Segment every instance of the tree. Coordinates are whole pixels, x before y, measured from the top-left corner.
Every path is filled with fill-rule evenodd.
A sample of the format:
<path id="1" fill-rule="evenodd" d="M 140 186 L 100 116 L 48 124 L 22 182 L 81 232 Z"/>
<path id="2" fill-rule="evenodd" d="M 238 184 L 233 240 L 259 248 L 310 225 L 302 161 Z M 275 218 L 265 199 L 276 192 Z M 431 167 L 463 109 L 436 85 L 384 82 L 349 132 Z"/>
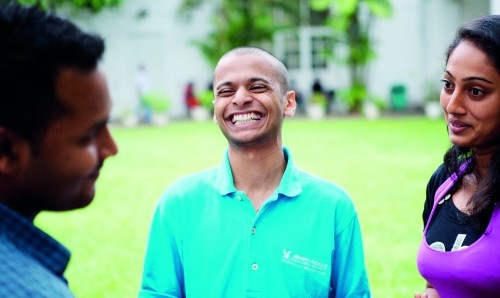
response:
<path id="1" fill-rule="evenodd" d="M 347 102 L 351 112 L 359 112 L 363 103 L 369 95 L 367 89 L 368 64 L 376 57 L 373 38 L 370 29 L 373 28 L 373 21 L 377 18 L 384 18 L 389 17 L 392 13 L 392 7 L 389 0 L 310 0 L 311 8 L 318 11 L 333 8 L 326 25 L 333 29 L 334 39 L 336 43 L 344 43 L 347 47 L 347 53 L 343 60 L 348 66 L 350 81 L 350 86 L 345 93 L 344 97 Z"/>
<path id="2" fill-rule="evenodd" d="M 212 17 L 213 30 L 202 40 L 193 41 L 194 44 L 199 47 L 202 53 L 209 63 L 214 66 L 222 54 L 235 47 L 249 45 L 261 45 L 266 42 L 271 41 L 275 31 L 287 26 L 293 21 L 293 16 L 297 15 L 298 7 L 296 1 L 262 0 L 221 0 L 215 7 L 215 11 Z M 196 0 L 183 0 L 179 9 L 182 16 L 189 18 L 194 10 L 206 3 L 213 3 L 212 1 Z M 285 17 L 278 23 L 273 19 L 274 13 L 281 13 Z"/>
<path id="3" fill-rule="evenodd" d="M 124 0 L 0 0 L 0 3 L 16 2 L 20 4 L 30 6 L 34 6 L 40 8 L 44 10 L 55 11 L 63 7 L 69 7 L 78 10 L 88 11 L 94 13 L 101 11 L 102 9 L 119 6 Z"/>
<path id="4" fill-rule="evenodd" d="M 309 26 L 311 20 L 302 21 L 303 16 L 300 12 L 304 5 L 314 11 L 322 13 L 329 11 L 326 23 L 316 25 L 326 25 L 332 29 L 334 41 L 337 45 L 341 42 L 347 46 L 347 53 L 344 58 L 334 54 L 335 58 L 342 61 L 349 67 L 350 85 L 343 96 L 352 112 L 359 112 L 368 95 L 367 86 L 368 65 L 376 56 L 373 39 L 370 30 L 375 19 L 389 17 L 392 13 L 392 7 L 389 0 L 228 0 L 220 0 L 213 15 L 213 31 L 203 40 L 194 41 L 208 61 L 214 65 L 222 54 L 235 47 L 245 45 L 259 45 L 272 39 L 274 33 L 279 29 L 302 26 Z M 180 9 L 181 15 L 188 16 L 195 9 L 206 3 L 213 2 L 205 0 L 183 0 Z M 276 23 L 274 16 L 279 12 L 283 17 Z"/>

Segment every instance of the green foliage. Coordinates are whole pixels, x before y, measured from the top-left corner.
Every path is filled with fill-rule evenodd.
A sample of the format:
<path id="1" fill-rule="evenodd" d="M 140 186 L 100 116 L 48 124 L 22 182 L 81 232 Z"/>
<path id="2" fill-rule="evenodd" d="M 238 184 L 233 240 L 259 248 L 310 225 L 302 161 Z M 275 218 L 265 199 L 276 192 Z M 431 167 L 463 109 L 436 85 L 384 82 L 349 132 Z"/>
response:
<path id="1" fill-rule="evenodd" d="M 387 18 L 391 17 L 392 13 L 392 6 L 390 2 L 390 0 L 365 0 L 366 5 L 367 5 L 369 10 L 374 16 L 383 18 Z"/>
<path id="2" fill-rule="evenodd" d="M 424 90 L 424 101 L 427 102 L 439 102 L 440 100 L 440 94 L 441 90 L 440 90 L 442 86 L 433 81 L 428 81 L 425 83 Z"/>
<path id="3" fill-rule="evenodd" d="M 200 101 L 201 105 L 211 110 L 214 108 L 213 103 L 214 98 L 214 94 L 212 90 L 207 89 L 202 92 L 199 93 L 198 96 L 197 96 Z"/>
<path id="4" fill-rule="evenodd" d="M 144 95 L 144 102 L 155 112 L 165 112 L 170 108 L 171 102 L 164 94 L 160 92 L 155 91 Z"/>
<path id="5" fill-rule="evenodd" d="M 328 9 L 330 5 L 330 0 L 311 0 L 310 2 L 310 6 L 312 10 L 319 11 L 323 11 Z"/>
<path id="6" fill-rule="evenodd" d="M 0 3 L 15 2 L 23 5 L 39 7 L 43 10 L 47 10 L 54 11 L 62 7 L 71 7 L 72 9 L 93 12 L 91 13 L 96 13 L 104 9 L 119 6 L 124 0 L 0 0 Z"/>
<path id="7" fill-rule="evenodd" d="M 313 92 L 311 95 L 310 102 L 316 104 L 318 104 L 326 108 L 328 102 L 326 96 L 323 92 Z"/>
<path id="8" fill-rule="evenodd" d="M 297 9 L 287 1 L 263 0 L 223 0 L 218 3 L 212 17 L 212 22 L 213 30 L 202 40 L 193 41 L 192 44 L 198 47 L 209 63 L 214 66 L 220 57 L 229 50 L 239 46 L 254 45 L 259 45 L 272 40 L 273 35 L 275 31 L 282 28 L 287 24 L 280 24 L 276 23 L 273 17 L 273 12 L 279 11 L 286 15 L 295 15 Z M 179 9 L 181 15 L 187 19 L 191 18 L 191 13 L 206 2 L 212 2 L 201 0 L 183 0 Z"/>
<path id="9" fill-rule="evenodd" d="M 358 112 L 361 110 L 363 102 L 364 102 L 368 95 L 366 85 L 358 83 L 352 85 L 348 88 L 340 91 L 340 98 L 345 101 L 351 111 Z"/>
<path id="10" fill-rule="evenodd" d="M 349 69 L 350 81 L 351 87 L 346 91 L 345 98 L 351 112 L 359 112 L 363 102 L 368 94 L 366 89 L 367 81 L 367 67 L 372 60 L 376 58 L 376 53 L 374 49 L 374 42 L 372 38 L 370 29 L 372 28 L 374 19 L 391 17 L 392 11 L 392 7 L 389 0 L 311 0 L 311 9 L 321 10 L 329 7 L 333 7 L 333 12 L 330 16 L 327 25 L 333 30 L 335 42 L 345 44 L 348 50 L 345 57 L 340 56 L 340 52 L 335 55 L 337 61 L 341 61 L 347 65 Z"/>
<path id="11" fill-rule="evenodd" d="M 386 101 L 384 98 L 377 96 L 371 96 L 369 100 L 374 103 L 376 107 L 377 107 L 379 111 L 383 111 L 388 109 L 388 105 Z"/>
<path id="12" fill-rule="evenodd" d="M 193 41 L 192 44 L 198 47 L 209 63 L 214 66 L 222 54 L 235 47 L 246 45 L 259 45 L 272 40 L 273 34 L 280 29 L 296 26 L 300 7 L 300 1 L 254 0 L 221 0 L 214 11 L 212 20 L 213 30 L 202 40 Z M 367 82 L 367 67 L 376 56 L 370 29 L 372 28 L 374 19 L 391 17 L 392 7 L 389 0 L 309 0 L 310 9 L 322 12 L 331 7 L 331 12 L 326 25 L 330 27 L 334 34 L 334 43 L 342 43 L 346 45 L 348 50 L 344 57 L 339 53 L 334 54 L 334 59 L 345 63 L 349 69 L 351 86 L 347 92 L 346 100 L 351 111 L 359 112 L 363 102 L 368 94 L 366 88 Z M 184 17 L 189 17 L 194 10 L 207 3 L 214 3 L 207 0 L 183 0 L 179 10 Z M 284 17 L 282 23 L 275 22 L 274 17 L 275 12 L 281 12 Z"/>

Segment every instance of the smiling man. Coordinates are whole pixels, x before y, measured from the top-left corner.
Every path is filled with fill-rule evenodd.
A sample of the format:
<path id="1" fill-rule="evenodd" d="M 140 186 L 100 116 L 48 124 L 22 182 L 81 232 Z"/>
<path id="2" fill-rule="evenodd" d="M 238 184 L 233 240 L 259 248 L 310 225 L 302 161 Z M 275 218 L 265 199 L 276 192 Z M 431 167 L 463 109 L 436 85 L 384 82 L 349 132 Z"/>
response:
<path id="1" fill-rule="evenodd" d="M 228 148 L 220 166 L 183 178 L 169 186 L 160 201 L 153 217 L 145 259 L 143 279 L 138 297 L 370 297 L 357 213 L 349 196 L 337 185 L 302 171 L 295 164 L 290 150 L 282 145 L 282 125 L 286 116 L 293 116 L 296 106 L 295 93 L 289 89 L 287 70 L 280 61 L 262 49 L 242 46 L 227 53 L 218 61 L 214 76 L 214 118 L 228 142 Z"/>
<path id="2" fill-rule="evenodd" d="M 69 251 L 54 239 L 36 227 L 33 222 L 37 214 L 44 210 L 59 211 L 70 210 L 87 206 L 93 199 L 95 192 L 95 183 L 105 159 L 117 153 L 117 147 L 107 127 L 107 123 L 111 107 L 111 102 L 105 77 L 97 66 L 104 50 L 104 44 L 101 38 L 83 32 L 67 20 L 29 8 L 13 5 L 0 5 L 0 84 L 2 92 L 0 101 L 0 297 L 48 297 L 73 297 L 66 280 L 63 275 L 70 257 Z"/>

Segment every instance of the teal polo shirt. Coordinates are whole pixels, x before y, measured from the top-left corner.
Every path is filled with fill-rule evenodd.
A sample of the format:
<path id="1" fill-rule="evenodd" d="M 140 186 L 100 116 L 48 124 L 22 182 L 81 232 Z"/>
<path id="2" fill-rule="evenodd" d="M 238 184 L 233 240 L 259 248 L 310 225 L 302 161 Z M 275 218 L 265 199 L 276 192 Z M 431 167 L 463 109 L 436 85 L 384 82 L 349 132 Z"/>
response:
<path id="1" fill-rule="evenodd" d="M 245 193 L 235 188 L 227 152 L 221 166 L 185 177 L 171 184 L 161 197 L 153 216 L 146 252 L 142 282 L 139 297 L 307 297 L 370 297 L 368 281 L 365 266 L 360 228 L 355 207 L 346 192 L 333 183 L 300 170 L 295 166 L 290 150 L 285 147 L 284 151 L 287 162 L 286 169 L 278 188 L 257 213 Z"/>

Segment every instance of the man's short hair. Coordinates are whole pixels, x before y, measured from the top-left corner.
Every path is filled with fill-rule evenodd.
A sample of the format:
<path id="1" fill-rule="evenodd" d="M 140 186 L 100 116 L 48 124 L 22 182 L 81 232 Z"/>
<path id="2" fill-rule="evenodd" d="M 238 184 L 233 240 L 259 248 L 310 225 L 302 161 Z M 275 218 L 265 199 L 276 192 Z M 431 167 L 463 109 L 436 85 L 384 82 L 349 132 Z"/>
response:
<path id="1" fill-rule="evenodd" d="M 91 71 L 95 69 L 104 52 L 104 42 L 101 37 L 83 32 L 78 27 L 68 20 L 51 13 L 43 12 L 35 8 L 26 7 L 15 4 L 0 4 L 0 125 L 14 131 L 31 142 L 39 141 L 43 136 L 48 125 L 66 110 L 62 102 L 57 98 L 55 84 L 59 71 L 63 68 L 74 68 L 84 71 Z"/>

